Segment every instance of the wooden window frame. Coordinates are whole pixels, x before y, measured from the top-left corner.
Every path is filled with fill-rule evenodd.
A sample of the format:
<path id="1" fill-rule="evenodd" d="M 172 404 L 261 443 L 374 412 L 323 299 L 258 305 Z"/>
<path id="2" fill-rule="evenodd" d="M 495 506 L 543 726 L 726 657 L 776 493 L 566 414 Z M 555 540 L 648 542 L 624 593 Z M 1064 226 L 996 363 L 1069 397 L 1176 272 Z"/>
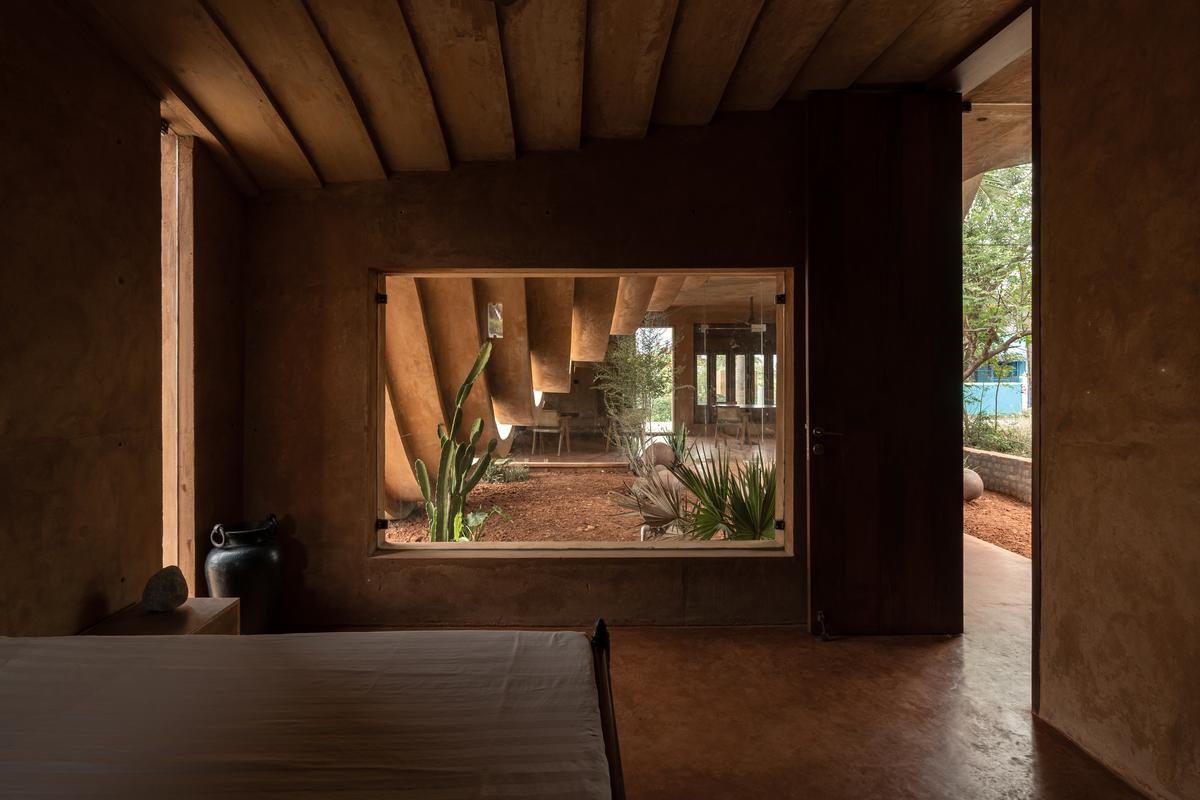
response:
<path id="1" fill-rule="evenodd" d="M 797 401 L 803 409 L 804 380 L 794 372 L 798 347 L 804 347 L 796 338 L 798 291 L 798 267 L 771 268 L 629 269 L 599 269 L 461 268 L 376 270 L 369 295 L 364 298 L 374 330 L 371 357 L 371 440 L 374 445 L 373 462 L 376 478 L 371 496 L 368 548 L 372 559 L 427 559 L 440 560 L 565 558 L 570 559 L 739 558 L 791 558 L 806 545 L 806 532 L 799 529 L 806 518 L 806 463 L 797 448 L 803 435 L 803 423 L 796 416 Z M 756 541 L 602 542 L 555 541 L 521 542 L 424 542 L 389 544 L 377 523 L 381 519 L 384 458 L 384 430 L 383 425 L 386 381 L 383 356 L 384 326 L 383 304 L 377 302 L 389 274 L 417 278 L 456 277 L 600 277 L 622 275 L 660 275 L 678 272 L 690 275 L 727 275 L 733 271 L 777 276 L 780 292 L 789 300 L 775 306 L 776 346 L 785 374 L 793 374 L 793 391 L 785 393 L 777 411 L 776 462 L 780 467 L 777 479 L 777 539 Z M 714 381 L 714 365 L 709 361 L 709 382 Z"/>
<path id="2" fill-rule="evenodd" d="M 743 389 L 747 399 L 753 399 L 755 386 L 754 377 L 757 371 L 754 365 L 754 355 L 764 355 L 764 403 L 775 404 L 774 365 L 770 357 L 778 354 L 779 344 L 777 339 L 771 350 L 765 350 L 761 353 L 749 352 L 737 352 L 731 349 L 710 349 L 701 350 L 695 347 L 691 376 L 694 385 L 699 382 L 696 358 L 707 354 L 709 367 L 706 379 L 706 405 L 694 401 L 692 407 L 692 424 L 704 424 L 704 411 L 715 403 L 716 371 L 714 367 L 716 355 L 724 356 L 726 360 L 724 396 L 727 402 L 736 397 L 736 371 L 733 365 L 736 355 L 746 355 L 747 365 Z M 702 323 L 694 323 L 692 333 L 693 341 L 699 341 Z M 778 322 L 774 329 L 778 331 Z"/>
<path id="3" fill-rule="evenodd" d="M 162 401 L 161 405 L 163 521 L 162 530 L 163 566 L 177 565 L 186 577 L 190 595 L 195 595 L 194 578 L 197 574 L 194 521 L 195 513 L 194 265 L 194 219 L 193 170 L 194 138 L 167 131 L 160 136 L 161 252 L 161 307 Z"/>

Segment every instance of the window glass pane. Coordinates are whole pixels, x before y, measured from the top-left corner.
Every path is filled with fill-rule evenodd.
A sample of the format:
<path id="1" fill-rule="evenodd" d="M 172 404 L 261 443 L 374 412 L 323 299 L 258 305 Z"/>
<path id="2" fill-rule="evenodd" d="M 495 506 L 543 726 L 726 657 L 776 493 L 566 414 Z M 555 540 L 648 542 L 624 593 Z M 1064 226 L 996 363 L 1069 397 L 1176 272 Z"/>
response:
<path id="1" fill-rule="evenodd" d="M 735 365 L 734 375 L 735 379 L 735 402 L 739 404 L 746 404 L 746 376 L 747 358 L 745 354 L 737 354 L 734 361 Z"/>
<path id="2" fill-rule="evenodd" d="M 762 405 L 766 403 L 765 384 L 765 358 L 763 354 L 754 354 L 754 383 L 755 387 L 754 404 L 758 405 Z"/>
<path id="3" fill-rule="evenodd" d="M 647 400 L 649 404 L 649 430 L 660 433 L 672 430 L 674 386 L 675 374 L 673 368 L 673 329 L 669 327 L 641 327 L 636 332 L 637 348 L 642 357 L 638 361 L 645 365 Z"/>
<path id="4" fill-rule="evenodd" d="M 778 329 L 786 320 L 774 302 L 780 275 L 710 270 L 691 275 L 497 273 L 415 278 L 406 274 L 388 275 L 382 282 L 390 304 L 372 307 L 379 327 L 379 407 L 378 518 L 390 521 L 378 535 L 380 547 L 470 549 L 473 542 L 571 543 L 574 548 L 615 543 L 631 548 L 744 546 L 746 540 L 776 538 L 774 522 L 787 500 L 772 467 L 777 460 L 775 390 L 789 379 L 773 375 Z M 428 402 L 448 369 L 457 383 L 467 375 L 484 340 L 492 346 L 486 376 L 463 401 L 461 441 L 477 418 L 483 428 L 481 443 L 496 437 L 507 449 L 505 462 L 492 462 L 480 481 L 459 500 L 460 517 L 431 535 L 427 508 L 415 479 L 415 460 L 437 464 L 446 408 Z M 658 484 L 638 470 L 655 470 L 645 456 L 663 460 L 665 445 L 678 465 L 696 473 L 724 468 L 749 498 L 766 488 L 748 483 L 776 476 L 775 502 L 754 520 L 702 519 L 691 496 L 662 491 L 647 504 L 640 490 L 655 492 Z M 487 315 L 468 334 L 472 347 L 445 353 L 433 369 L 431 333 L 450 328 L 465 301 Z M 581 352 L 541 345 L 576 333 L 575 306 L 592 304 L 604 311 L 579 329 Z M 643 311 L 641 297 L 651 291 L 652 311 Z M 744 469 L 762 463 L 762 472 Z M 572 512 L 564 525 L 563 508 Z"/>

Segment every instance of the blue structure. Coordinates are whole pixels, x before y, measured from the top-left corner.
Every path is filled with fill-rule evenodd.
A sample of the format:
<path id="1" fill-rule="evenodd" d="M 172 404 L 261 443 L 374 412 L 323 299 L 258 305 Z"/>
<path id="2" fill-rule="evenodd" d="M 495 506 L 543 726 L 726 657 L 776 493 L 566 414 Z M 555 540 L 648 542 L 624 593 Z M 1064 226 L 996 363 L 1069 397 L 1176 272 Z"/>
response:
<path id="1" fill-rule="evenodd" d="M 999 416 L 1015 415 L 1021 413 L 1026 407 L 1022 382 L 1006 382 L 995 383 L 964 383 L 963 390 L 964 408 L 968 414 L 975 415 L 982 413 Z"/>
<path id="2" fill-rule="evenodd" d="M 1002 366 L 1003 376 L 998 377 L 996 368 L 989 364 L 982 366 L 976 370 L 972 377 L 972 382 L 981 383 L 1012 382 L 1020 383 L 1027 372 L 1027 362 L 1023 357 L 1015 360 L 1005 362 Z"/>
<path id="3" fill-rule="evenodd" d="M 1016 415 L 1029 408 L 1026 377 L 1028 369 L 1027 361 L 1022 352 L 1019 357 L 1003 363 L 998 370 L 991 365 L 985 365 L 976 370 L 971 380 L 963 383 L 963 396 L 964 410 L 971 415 L 984 414 L 1000 416 Z"/>

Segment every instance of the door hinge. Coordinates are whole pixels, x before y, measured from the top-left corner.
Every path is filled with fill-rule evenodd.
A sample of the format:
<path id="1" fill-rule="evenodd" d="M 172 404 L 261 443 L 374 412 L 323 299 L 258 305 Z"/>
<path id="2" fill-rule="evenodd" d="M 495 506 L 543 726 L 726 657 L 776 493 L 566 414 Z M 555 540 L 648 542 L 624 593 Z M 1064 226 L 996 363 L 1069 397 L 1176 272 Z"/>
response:
<path id="1" fill-rule="evenodd" d="M 375 302 L 378 304 L 387 304 L 388 300 L 388 295 L 385 293 L 376 293 L 375 298 Z"/>
<path id="2" fill-rule="evenodd" d="M 385 519 L 375 519 L 375 526 L 376 530 L 386 530 L 389 525 L 389 520 Z"/>
<path id="3" fill-rule="evenodd" d="M 786 302 L 786 297 L 785 293 L 775 294 L 775 305 L 784 305 Z"/>

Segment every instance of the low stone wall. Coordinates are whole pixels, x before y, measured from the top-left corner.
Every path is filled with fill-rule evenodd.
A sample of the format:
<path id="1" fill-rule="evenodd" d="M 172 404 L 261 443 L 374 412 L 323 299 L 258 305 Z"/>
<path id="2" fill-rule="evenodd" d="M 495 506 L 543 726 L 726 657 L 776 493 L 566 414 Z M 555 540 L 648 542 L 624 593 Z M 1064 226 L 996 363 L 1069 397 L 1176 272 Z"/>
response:
<path id="1" fill-rule="evenodd" d="M 964 447 L 965 465 L 979 474 L 984 482 L 985 489 L 1007 495 L 1028 503 L 1032 502 L 1032 461 L 1028 458 Z"/>

